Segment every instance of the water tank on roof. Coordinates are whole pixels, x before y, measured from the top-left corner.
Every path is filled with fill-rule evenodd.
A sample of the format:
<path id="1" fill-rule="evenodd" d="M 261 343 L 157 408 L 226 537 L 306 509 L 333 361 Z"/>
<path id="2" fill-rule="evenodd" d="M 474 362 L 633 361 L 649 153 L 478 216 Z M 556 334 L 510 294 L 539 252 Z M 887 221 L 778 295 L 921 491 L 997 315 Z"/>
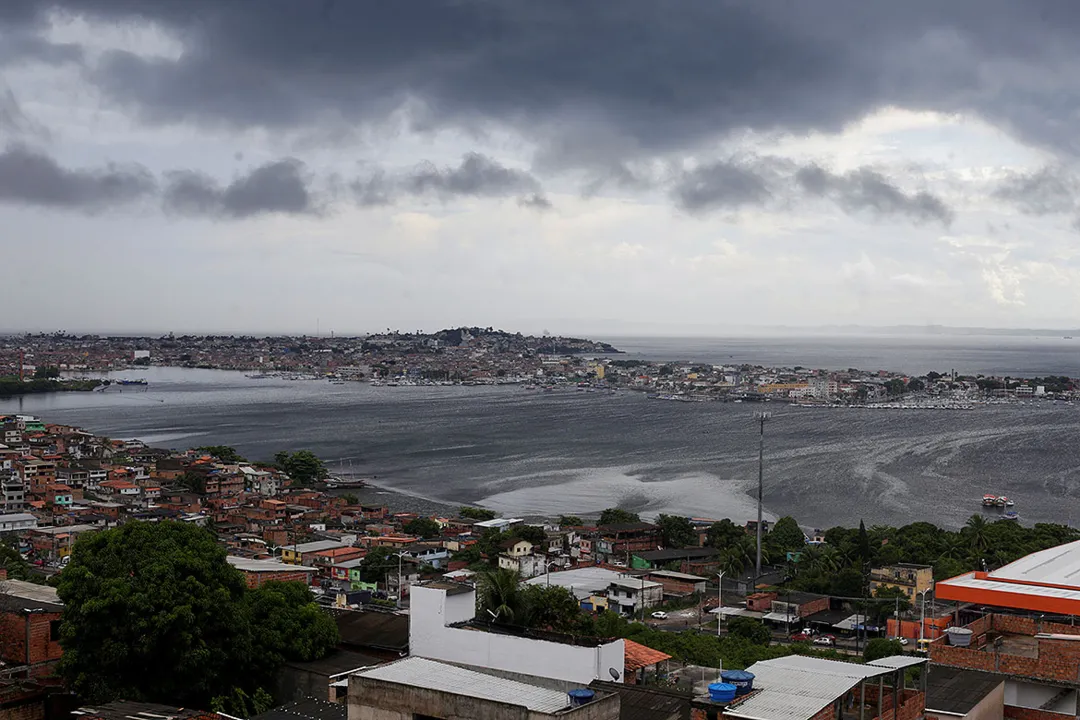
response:
<path id="1" fill-rule="evenodd" d="M 719 683 L 712 683 L 708 685 L 708 690 L 711 702 L 715 702 L 726 703 L 731 702 L 735 699 L 737 689 L 735 685 L 724 682 Z"/>
<path id="2" fill-rule="evenodd" d="M 958 647 L 969 647 L 970 645 L 973 633 L 971 629 L 952 627 L 946 630 L 949 638 L 949 644 Z"/>
<path id="3" fill-rule="evenodd" d="M 594 691 L 586 688 L 581 688 L 568 691 L 571 706 L 576 707 L 584 705 L 592 701 L 595 695 Z"/>
<path id="4" fill-rule="evenodd" d="M 752 691 L 753 687 L 754 674 L 743 670 L 730 670 L 721 672 L 721 677 L 722 681 L 735 686 L 737 696 L 742 696 Z"/>

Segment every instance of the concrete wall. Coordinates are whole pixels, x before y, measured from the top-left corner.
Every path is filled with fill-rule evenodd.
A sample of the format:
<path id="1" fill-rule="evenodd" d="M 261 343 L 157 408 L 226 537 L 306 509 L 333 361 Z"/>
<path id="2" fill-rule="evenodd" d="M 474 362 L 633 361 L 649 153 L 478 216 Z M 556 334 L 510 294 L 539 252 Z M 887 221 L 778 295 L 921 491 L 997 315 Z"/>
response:
<path id="1" fill-rule="evenodd" d="M 1030 683 L 1017 680 L 1009 680 L 1005 683 L 1004 698 L 1004 704 L 1020 708 L 1036 709 L 1059 694 L 1061 688 L 1035 683 Z M 1059 700 L 1049 711 L 1073 715 L 1077 700 L 1075 692 Z"/>
<path id="2" fill-rule="evenodd" d="M 552 714 L 532 712 L 523 707 L 428 689 L 384 682 L 365 677 L 354 677 L 350 679 L 348 698 L 348 720 L 412 720 L 415 714 L 425 715 L 450 720 L 539 720 L 554 718 Z M 618 720 L 620 711 L 619 695 L 611 694 L 584 706 L 559 713 L 558 717 L 568 720 Z"/>
<path id="3" fill-rule="evenodd" d="M 414 585 L 410 611 L 410 654 L 418 656 L 448 662 L 567 681 L 587 685 L 594 679 L 610 680 L 609 667 L 617 670 L 621 678 L 624 667 L 624 644 L 621 639 L 596 647 L 581 647 L 566 644 L 446 626 L 472 619 L 475 613 L 475 592 L 448 595 L 441 589 Z"/>

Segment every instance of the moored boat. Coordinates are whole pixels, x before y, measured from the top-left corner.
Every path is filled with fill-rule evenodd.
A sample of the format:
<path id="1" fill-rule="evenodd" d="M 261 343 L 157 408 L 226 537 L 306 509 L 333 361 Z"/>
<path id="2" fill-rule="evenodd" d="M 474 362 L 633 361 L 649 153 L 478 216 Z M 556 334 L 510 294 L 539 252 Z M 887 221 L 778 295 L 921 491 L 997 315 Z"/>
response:
<path id="1" fill-rule="evenodd" d="M 982 505 L 985 507 L 991 507 L 996 506 L 997 496 L 990 494 L 984 494 L 982 501 Z"/>
<path id="2" fill-rule="evenodd" d="M 1003 519 L 1013 521 L 1018 521 L 1019 517 L 1018 513 L 1014 511 L 1006 511 L 1003 516 Z"/>

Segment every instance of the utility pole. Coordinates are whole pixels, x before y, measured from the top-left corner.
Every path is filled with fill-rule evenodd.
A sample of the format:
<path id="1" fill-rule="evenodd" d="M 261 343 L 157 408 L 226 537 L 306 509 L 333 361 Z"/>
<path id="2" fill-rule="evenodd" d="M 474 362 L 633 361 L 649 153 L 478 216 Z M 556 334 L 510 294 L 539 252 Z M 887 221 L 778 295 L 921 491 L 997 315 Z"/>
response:
<path id="1" fill-rule="evenodd" d="M 764 427 L 771 414 L 767 412 L 755 412 L 754 419 L 759 425 L 759 447 L 758 470 L 758 496 L 756 540 L 755 589 L 758 584 L 762 571 L 762 536 L 763 514 L 763 462 L 764 440 Z"/>

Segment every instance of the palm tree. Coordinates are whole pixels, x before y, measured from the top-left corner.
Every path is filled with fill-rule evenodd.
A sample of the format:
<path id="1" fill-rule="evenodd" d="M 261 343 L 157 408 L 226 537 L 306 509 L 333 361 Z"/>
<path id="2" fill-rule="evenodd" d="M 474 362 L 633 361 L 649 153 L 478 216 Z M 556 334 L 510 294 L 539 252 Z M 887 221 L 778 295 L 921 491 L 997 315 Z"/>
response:
<path id="1" fill-rule="evenodd" d="M 480 610 L 495 622 L 505 624 L 519 624 L 524 620 L 525 610 L 520 576 L 518 572 L 502 568 L 485 571 L 480 575 L 478 585 L 478 603 Z"/>
<path id="2" fill-rule="evenodd" d="M 979 552 L 983 552 L 987 549 L 989 542 L 988 533 L 987 535 L 988 524 L 985 518 L 980 515 L 972 515 L 965 525 L 964 531 L 967 536 L 972 548 Z"/>

